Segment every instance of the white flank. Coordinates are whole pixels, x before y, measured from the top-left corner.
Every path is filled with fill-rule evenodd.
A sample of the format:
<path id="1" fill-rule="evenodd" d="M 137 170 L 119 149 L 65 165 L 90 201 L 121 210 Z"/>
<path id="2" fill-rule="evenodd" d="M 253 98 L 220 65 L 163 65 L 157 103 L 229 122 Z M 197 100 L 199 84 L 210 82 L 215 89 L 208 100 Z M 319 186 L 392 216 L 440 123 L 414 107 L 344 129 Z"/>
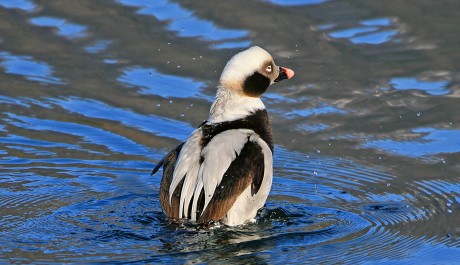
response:
<path id="1" fill-rule="evenodd" d="M 256 135 L 252 135 L 250 140 L 258 144 L 262 149 L 264 157 L 264 175 L 262 183 L 260 188 L 258 192 L 252 196 L 251 193 L 251 186 L 248 187 L 238 198 L 227 214 L 225 222 L 227 225 L 232 226 L 240 225 L 244 223 L 249 220 L 253 219 L 256 215 L 258 210 L 263 207 L 266 201 L 270 191 L 272 183 L 273 171 L 273 160 L 272 153 L 270 149 L 266 143 L 260 137 Z"/>

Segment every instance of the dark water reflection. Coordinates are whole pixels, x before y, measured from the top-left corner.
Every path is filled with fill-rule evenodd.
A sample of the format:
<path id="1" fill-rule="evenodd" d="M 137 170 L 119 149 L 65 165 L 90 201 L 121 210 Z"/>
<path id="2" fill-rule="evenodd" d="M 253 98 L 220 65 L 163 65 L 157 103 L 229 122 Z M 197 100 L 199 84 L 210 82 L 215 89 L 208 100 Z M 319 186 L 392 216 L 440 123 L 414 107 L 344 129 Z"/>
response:
<path id="1" fill-rule="evenodd" d="M 459 260 L 460 164 L 459 88 L 460 70 L 458 1 L 363 1 L 359 0 L 247 1 L 152 1 L 130 0 L 108 1 L 0 1 L 0 262 L 11 263 L 160 263 L 288 263 L 453 264 Z M 236 52 L 252 45 L 261 45 L 271 52 L 279 64 L 294 68 L 297 76 L 288 83 L 274 86 L 264 97 L 274 125 L 276 142 L 274 183 L 267 205 L 261 211 L 256 224 L 233 228 L 222 227 L 209 230 L 173 226 L 166 221 L 158 203 L 159 176 L 150 177 L 148 173 L 165 152 L 183 140 L 206 116 L 215 93 L 216 81 L 226 61 Z"/>

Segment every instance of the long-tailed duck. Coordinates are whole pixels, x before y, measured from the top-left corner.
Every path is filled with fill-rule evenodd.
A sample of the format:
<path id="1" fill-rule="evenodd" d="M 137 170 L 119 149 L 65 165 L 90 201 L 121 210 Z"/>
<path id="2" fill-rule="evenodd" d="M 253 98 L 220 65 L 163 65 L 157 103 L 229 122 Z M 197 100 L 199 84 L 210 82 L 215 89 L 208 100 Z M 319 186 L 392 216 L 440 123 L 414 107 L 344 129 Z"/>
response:
<path id="1" fill-rule="evenodd" d="M 273 152 L 274 146 L 271 127 L 268 115 L 260 96 L 266 91 L 269 85 L 282 80 L 291 78 L 295 73 L 290 69 L 277 66 L 268 52 L 258 46 L 254 46 L 235 55 L 226 65 L 220 78 L 216 98 L 211 107 L 209 117 L 190 136 L 186 141 L 168 153 L 153 169 L 152 176 L 163 165 L 163 174 L 160 190 L 160 204 L 169 219 L 177 222 L 183 219 L 201 224 L 208 224 L 213 221 L 233 226 L 242 224 L 255 218 L 257 212 L 264 204 L 267 198 L 272 184 L 273 168 Z"/>

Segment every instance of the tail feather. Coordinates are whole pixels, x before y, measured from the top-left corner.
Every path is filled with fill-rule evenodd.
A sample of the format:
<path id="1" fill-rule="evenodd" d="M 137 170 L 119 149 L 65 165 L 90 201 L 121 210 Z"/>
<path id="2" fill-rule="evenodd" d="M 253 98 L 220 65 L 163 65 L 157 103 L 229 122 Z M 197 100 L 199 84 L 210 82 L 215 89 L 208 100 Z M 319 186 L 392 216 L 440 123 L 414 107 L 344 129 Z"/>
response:
<path id="1" fill-rule="evenodd" d="M 155 166 L 150 174 L 151 176 L 155 174 L 163 165 L 166 158 L 166 157 L 167 156 L 163 157 L 161 161 Z"/>

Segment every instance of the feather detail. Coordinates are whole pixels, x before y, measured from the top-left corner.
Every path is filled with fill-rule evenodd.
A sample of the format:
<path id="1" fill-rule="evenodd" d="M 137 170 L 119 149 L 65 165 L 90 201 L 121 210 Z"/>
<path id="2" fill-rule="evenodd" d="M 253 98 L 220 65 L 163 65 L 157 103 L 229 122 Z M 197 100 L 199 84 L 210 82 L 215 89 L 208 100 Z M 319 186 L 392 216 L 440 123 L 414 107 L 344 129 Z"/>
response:
<path id="1" fill-rule="evenodd" d="M 203 210 L 205 210 L 214 193 L 216 188 L 220 183 L 225 172 L 236 157 L 241 151 L 249 136 L 254 133 L 252 130 L 240 129 L 228 130 L 216 135 L 202 151 L 202 155 L 204 158 L 201 168 L 199 177 L 204 184 L 204 191 L 205 201 Z"/>
<path id="2" fill-rule="evenodd" d="M 182 180 L 189 172 L 188 177 L 192 179 L 187 183 L 193 183 L 193 179 L 197 180 L 196 179 L 197 175 L 193 175 L 189 173 L 190 169 L 191 166 L 199 165 L 200 155 L 201 149 L 200 145 L 200 141 L 202 137 L 202 132 L 200 128 L 196 129 L 185 143 L 182 148 L 176 163 L 171 184 L 169 188 L 169 202 L 171 203 L 172 194 L 176 188 Z M 183 216 L 182 211 L 184 207 L 179 207 L 179 216 Z"/>
<path id="3" fill-rule="evenodd" d="M 262 181 L 258 189 L 255 194 L 250 184 L 239 196 L 228 211 L 226 217 L 225 224 L 232 226 L 241 224 L 246 221 L 255 217 L 258 210 L 264 206 L 271 188 L 273 176 L 273 157 L 269 146 L 258 135 L 251 135 L 250 141 L 258 144 L 262 150 L 264 163 L 264 171 Z"/>

